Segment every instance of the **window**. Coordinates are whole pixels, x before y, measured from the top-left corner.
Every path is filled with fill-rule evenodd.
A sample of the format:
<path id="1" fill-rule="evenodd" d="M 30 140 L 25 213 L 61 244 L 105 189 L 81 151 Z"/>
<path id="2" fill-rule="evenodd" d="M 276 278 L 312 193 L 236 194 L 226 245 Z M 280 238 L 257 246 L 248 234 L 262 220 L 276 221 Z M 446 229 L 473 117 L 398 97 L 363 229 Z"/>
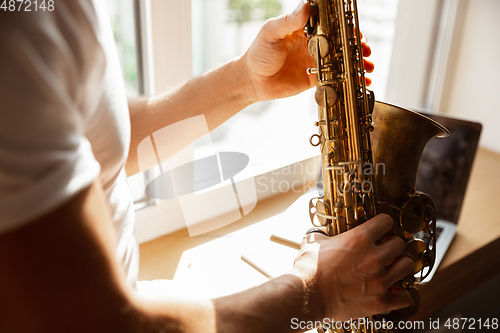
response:
<path id="1" fill-rule="evenodd" d="M 139 91 L 143 91 L 143 88 L 139 82 L 139 69 L 142 64 L 138 64 L 136 41 L 136 29 L 134 19 L 134 4 L 133 0 L 106 0 L 109 14 L 122 71 L 127 97 L 135 97 L 139 95 Z M 136 209 L 142 208 L 151 202 L 145 195 L 144 191 L 146 174 L 140 173 L 128 178 L 128 183 L 131 190 Z"/>
<path id="2" fill-rule="evenodd" d="M 366 75 L 372 79 L 372 85 L 368 88 L 374 92 L 377 100 L 386 101 L 386 91 L 393 48 L 399 0 L 358 0 L 358 9 L 359 13 L 360 27 L 368 43 L 372 49 L 372 54 L 368 59 L 375 64 L 375 69 L 373 73 Z"/>
<path id="3" fill-rule="evenodd" d="M 106 0 L 113 31 L 122 70 L 127 96 L 131 97 L 138 95 L 137 76 L 136 47 L 135 42 L 135 30 L 134 21 L 133 0 Z"/>

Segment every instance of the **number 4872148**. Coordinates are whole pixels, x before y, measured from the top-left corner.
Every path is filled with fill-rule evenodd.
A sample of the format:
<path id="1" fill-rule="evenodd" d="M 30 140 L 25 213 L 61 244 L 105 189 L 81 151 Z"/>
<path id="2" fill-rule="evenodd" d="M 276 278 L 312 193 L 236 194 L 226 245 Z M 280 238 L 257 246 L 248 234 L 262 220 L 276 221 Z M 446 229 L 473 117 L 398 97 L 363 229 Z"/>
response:
<path id="1" fill-rule="evenodd" d="M 7 11 L 52 11 L 56 8 L 54 6 L 56 1 L 52 0 L 4 0 L 0 6 L 0 10 Z"/>
<path id="2" fill-rule="evenodd" d="M 476 318 L 448 318 L 444 325 L 449 329 L 453 329 L 455 330 L 460 329 L 462 330 L 467 329 L 490 330 L 488 329 L 497 330 L 499 326 L 498 318 L 474 319 Z"/>

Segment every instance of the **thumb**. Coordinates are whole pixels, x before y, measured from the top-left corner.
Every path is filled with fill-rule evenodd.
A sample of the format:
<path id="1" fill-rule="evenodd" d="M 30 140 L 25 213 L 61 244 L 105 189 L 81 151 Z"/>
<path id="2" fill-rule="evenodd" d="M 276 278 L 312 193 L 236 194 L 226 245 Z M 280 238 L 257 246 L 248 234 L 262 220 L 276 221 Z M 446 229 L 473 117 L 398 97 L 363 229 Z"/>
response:
<path id="1" fill-rule="evenodd" d="M 288 35 L 300 29 L 303 29 L 309 18 L 310 7 L 308 2 L 301 1 L 297 7 L 294 11 L 270 20 L 266 24 L 266 34 L 270 37 L 277 39 L 283 39 Z"/>

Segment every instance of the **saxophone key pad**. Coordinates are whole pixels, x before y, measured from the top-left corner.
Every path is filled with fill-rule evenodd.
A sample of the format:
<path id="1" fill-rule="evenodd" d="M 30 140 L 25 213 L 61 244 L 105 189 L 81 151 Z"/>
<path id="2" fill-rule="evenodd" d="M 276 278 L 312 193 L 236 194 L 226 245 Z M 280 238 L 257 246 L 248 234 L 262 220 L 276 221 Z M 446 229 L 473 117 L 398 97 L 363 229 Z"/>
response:
<path id="1" fill-rule="evenodd" d="M 325 108 L 325 93 L 327 102 L 326 103 L 328 107 L 331 107 L 336 104 L 339 98 L 338 95 L 337 90 L 333 87 L 329 85 L 323 85 L 319 87 L 318 87 L 315 93 L 315 100 L 316 102 L 320 107 Z"/>
<path id="2" fill-rule="evenodd" d="M 319 54 L 321 58 L 323 58 L 327 56 L 329 52 L 330 46 L 329 48 L 329 43 L 327 38 L 321 35 L 318 35 L 311 38 L 308 43 L 308 50 L 311 56 L 315 58 L 317 58 L 318 48 L 319 50 Z"/>
<path id="3" fill-rule="evenodd" d="M 412 239 L 406 244 L 405 249 L 405 255 L 414 261 L 414 274 L 418 273 L 422 269 L 424 265 L 423 260 L 424 255 L 423 255 L 427 248 L 427 246 L 425 242 L 419 239 Z"/>

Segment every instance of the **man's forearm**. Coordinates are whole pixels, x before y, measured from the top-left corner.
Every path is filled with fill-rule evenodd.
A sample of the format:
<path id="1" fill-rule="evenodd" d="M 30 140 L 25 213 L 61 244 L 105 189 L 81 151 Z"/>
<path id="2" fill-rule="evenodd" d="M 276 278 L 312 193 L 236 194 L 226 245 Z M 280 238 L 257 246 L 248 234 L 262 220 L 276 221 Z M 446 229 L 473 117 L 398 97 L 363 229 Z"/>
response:
<path id="1" fill-rule="evenodd" d="M 142 306 L 146 319 L 141 325 L 145 332 L 155 332 L 163 330 L 172 331 L 195 332 L 201 323 L 204 332 L 222 333 L 231 332 L 250 333 L 257 332 L 261 333 L 294 332 L 300 332 L 294 324 L 300 321 L 309 321 L 320 320 L 316 309 L 311 308 L 310 297 L 301 279 L 291 274 L 287 274 L 254 288 L 232 295 L 208 301 L 170 301 L 153 305 L 145 302 Z"/>
<path id="2" fill-rule="evenodd" d="M 221 322 L 217 327 L 217 333 L 234 332 L 300 332 L 292 324 L 297 321 L 309 321 L 320 320 L 319 310 L 310 292 L 300 278 L 291 274 L 285 274 L 253 289 L 248 290 L 241 293 L 213 300 L 217 322 Z"/>
<path id="3" fill-rule="evenodd" d="M 210 132 L 242 109 L 256 101 L 253 84 L 242 63 L 245 59 L 241 58 L 227 63 L 196 78 L 190 80 L 169 91 L 150 97 L 143 97 L 136 100 L 129 101 L 131 124 L 131 140 L 129 157 L 126 165 L 126 169 L 129 176 L 139 172 L 137 153 L 137 147 L 144 138 L 167 126 L 198 115 L 204 115 Z M 177 142 L 171 139 L 169 143 L 170 151 L 178 151 L 185 147 L 185 142 Z M 193 142 L 205 133 L 189 133 L 189 137 Z M 147 168 L 154 166 L 149 164 Z"/>

